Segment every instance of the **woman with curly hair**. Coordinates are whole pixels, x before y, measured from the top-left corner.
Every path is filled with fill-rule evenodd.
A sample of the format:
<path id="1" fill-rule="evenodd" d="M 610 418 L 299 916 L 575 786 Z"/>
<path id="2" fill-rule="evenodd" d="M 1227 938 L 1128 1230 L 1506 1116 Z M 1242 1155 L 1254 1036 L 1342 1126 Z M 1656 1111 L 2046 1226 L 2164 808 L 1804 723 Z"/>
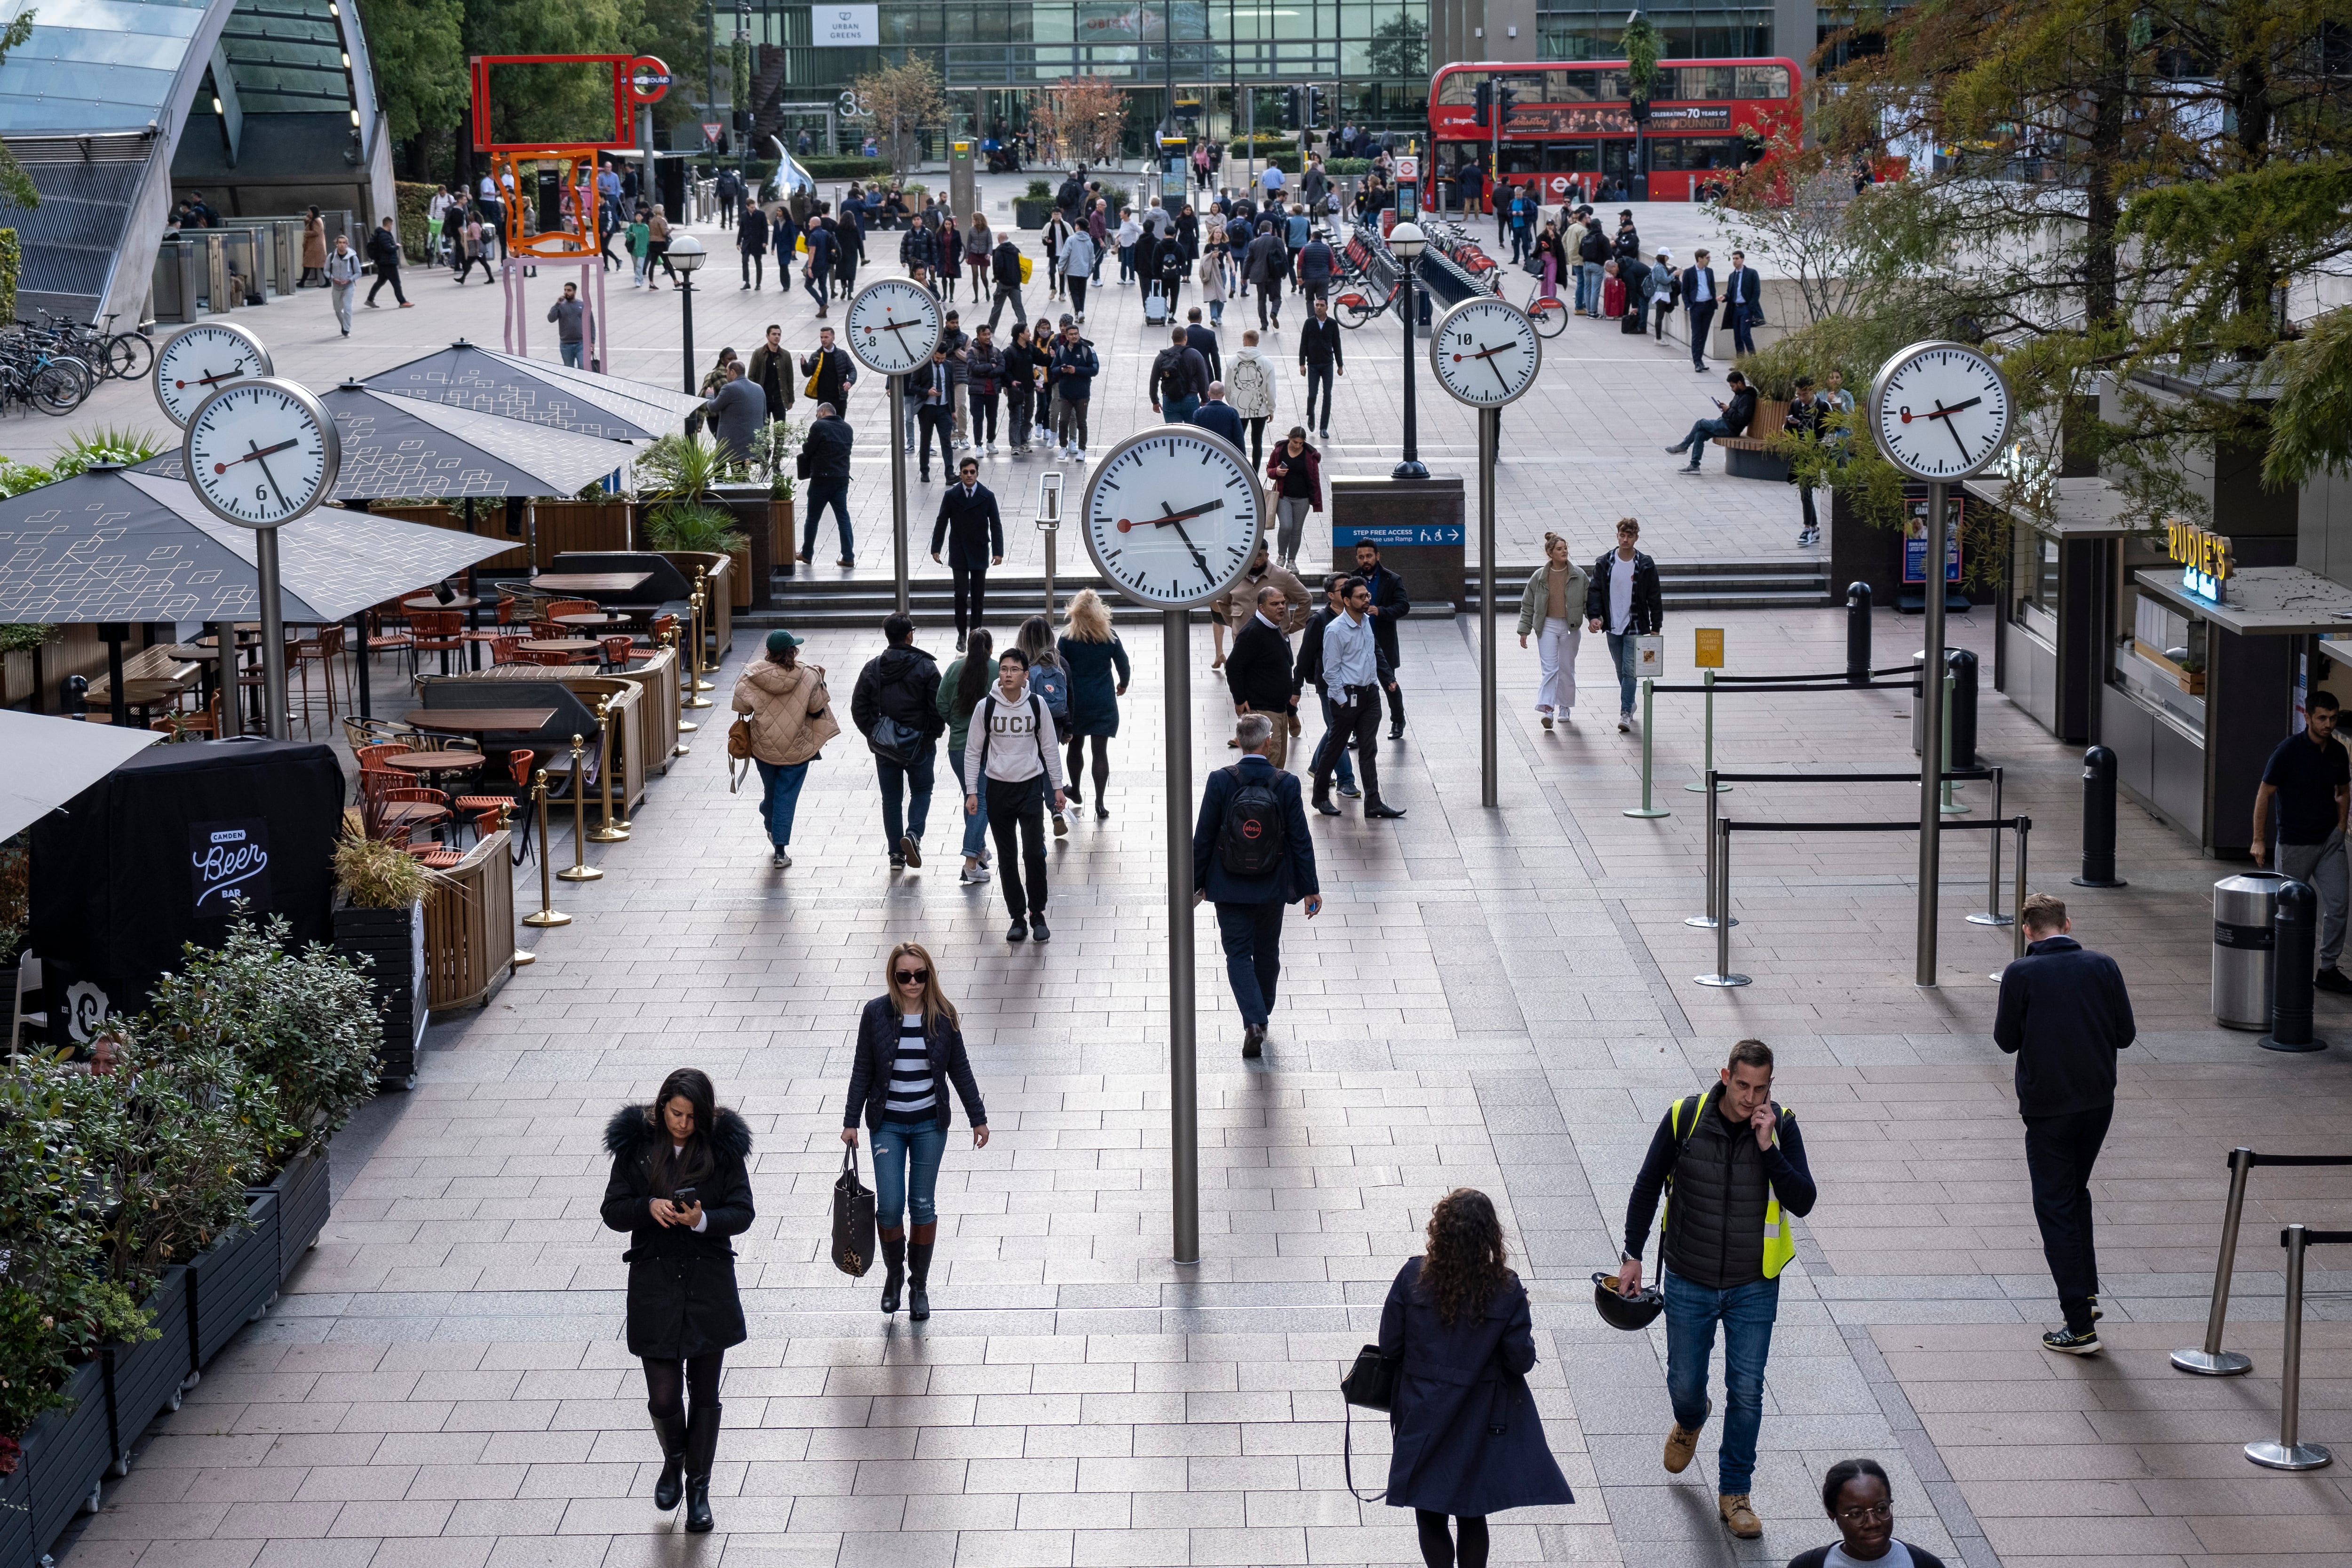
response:
<path id="1" fill-rule="evenodd" d="M 650 1413 L 665 1458 L 654 1494 L 657 1508 L 669 1511 L 686 1496 L 688 1533 L 713 1530 L 709 1491 L 721 1415 L 719 1394 L 724 1352 L 749 1337 L 737 1289 L 730 1237 L 748 1229 L 755 1216 L 747 1163 L 752 1135 L 735 1110 L 716 1107 L 712 1081 L 700 1070 L 680 1068 L 667 1076 L 651 1104 L 630 1104 L 615 1111 L 605 1128 L 604 1145 L 614 1162 L 601 1213 L 607 1228 L 629 1232 L 626 1341 L 630 1352 L 642 1358 Z"/>
<path id="2" fill-rule="evenodd" d="M 1572 1503 L 1572 1493 L 1550 1452 L 1524 1374 L 1537 1363 L 1528 1292 L 1507 1264 L 1503 1230 L 1491 1199 L 1475 1189 L 1460 1188 L 1437 1202 L 1426 1226 L 1426 1252 L 1402 1267 L 1384 1302 L 1379 1338 L 1380 1353 L 1401 1362 L 1391 1413 L 1393 1445 L 1386 1501 L 1415 1510 L 1421 1552 L 1431 1568 L 1485 1568 L 1488 1554 L 1487 1514 L 1509 1508 Z"/>

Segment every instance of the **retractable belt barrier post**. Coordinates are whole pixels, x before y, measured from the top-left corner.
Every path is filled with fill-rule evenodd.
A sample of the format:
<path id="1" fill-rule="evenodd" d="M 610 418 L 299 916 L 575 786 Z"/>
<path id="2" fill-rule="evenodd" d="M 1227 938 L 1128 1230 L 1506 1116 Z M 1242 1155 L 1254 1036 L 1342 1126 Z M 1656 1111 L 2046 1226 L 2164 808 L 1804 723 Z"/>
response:
<path id="1" fill-rule="evenodd" d="M 2287 1226 L 2281 1233 L 2281 1244 L 2287 1251 L 2286 1279 L 2281 1384 L 2281 1436 L 2275 1443 L 2259 1440 L 2245 1445 L 2245 1457 L 2260 1468 L 2299 1472 L 2323 1468 L 2332 1463 L 2332 1452 L 2325 1446 L 2299 1441 L 2299 1382 L 2305 1249 L 2310 1245 L 2352 1244 L 2352 1231 L 2313 1231 L 2299 1224 Z"/>
<path id="2" fill-rule="evenodd" d="M 2011 925 L 2012 917 L 2000 914 L 2000 837 L 1997 833 L 1990 837 L 1990 864 L 1987 907 L 1985 910 L 1969 914 L 1964 918 L 1969 923 L 1997 927 Z M 2001 770 L 1996 766 L 1992 771 L 1992 816 L 1997 819 L 2002 816 L 2003 784 Z"/>
<path id="3" fill-rule="evenodd" d="M 1706 768 L 1713 769 L 1713 702 L 1715 696 L 1734 688 L 1746 691 L 1776 692 L 1841 692 L 1860 689 L 1904 689 L 1917 695 L 1919 684 L 1913 679 L 1851 683 L 1846 674 L 1740 676 L 1719 675 L 1710 670 L 1702 683 L 1666 685 L 1646 678 L 1643 684 L 1643 798 L 1640 807 L 1625 809 L 1623 816 L 1654 819 L 1672 815 L 1666 808 L 1654 806 L 1654 698 L 1656 693 L 1698 693 L 1706 696 L 1704 738 Z M 1863 672 L 1874 676 L 1915 673 L 1915 665 Z M 1981 773 L 1966 771 L 1950 776 L 1965 778 L 1987 776 Z M 1736 775 L 1717 773 L 1718 781 L 1729 781 Z M 1703 786 L 1695 784 L 1685 786 L 1694 792 Z"/>
<path id="4" fill-rule="evenodd" d="M 2247 1373 L 2252 1364 L 2248 1355 L 2221 1348 L 2243 1204 L 2251 1170 L 2258 1165 L 2286 1167 L 2352 1167 L 2352 1155 L 2263 1155 L 2242 1145 L 2231 1150 L 2226 1158 L 2231 1175 L 2213 1289 L 2202 1345 L 2173 1351 L 2169 1360 L 2176 1370 L 2205 1376 L 2230 1376 Z"/>

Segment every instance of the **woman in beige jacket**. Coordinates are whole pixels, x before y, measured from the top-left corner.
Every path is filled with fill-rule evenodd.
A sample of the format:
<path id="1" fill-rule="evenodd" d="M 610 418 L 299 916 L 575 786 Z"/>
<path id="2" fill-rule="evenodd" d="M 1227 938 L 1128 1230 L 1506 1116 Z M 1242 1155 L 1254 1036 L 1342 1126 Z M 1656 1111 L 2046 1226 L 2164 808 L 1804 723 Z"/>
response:
<path id="1" fill-rule="evenodd" d="M 1582 628 L 1582 607 L 1589 580 L 1585 572 L 1570 559 L 1568 542 L 1554 531 L 1545 534 L 1546 564 L 1533 574 L 1525 587 L 1517 627 L 1519 646 L 1526 648 L 1530 635 L 1537 637 L 1540 678 L 1536 706 L 1544 730 L 1553 729 L 1556 719 L 1569 723 L 1576 697 L 1575 667 Z"/>
<path id="2" fill-rule="evenodd" d="M 841 731 L 831 709 L 823 667 L 801 664 L 795 651 L 803 640 L 781 628 L 767 634 L 765 658 L 753 661 L 737 681 L 730 707 L 748 720 L 752 758 L 762 780 L 761 815 L 773 847 L 773 865 L 780 869 L 793 864 L 787 849 L 796 805 L 809 762 Z"/>

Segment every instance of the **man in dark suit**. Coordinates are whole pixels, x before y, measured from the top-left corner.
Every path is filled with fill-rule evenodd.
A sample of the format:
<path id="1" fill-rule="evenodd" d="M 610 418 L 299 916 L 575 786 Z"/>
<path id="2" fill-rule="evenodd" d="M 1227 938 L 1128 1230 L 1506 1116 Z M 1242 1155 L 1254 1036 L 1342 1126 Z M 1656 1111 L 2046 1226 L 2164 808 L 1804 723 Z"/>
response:
<path id="1" fill-rule="evenodd" d="M 1383 567 L 1377 544 L 1360 541 L 1355 547 L 1357 574 L 1370 595 L 1370 615 L 1379 652 L 1392 671 L 1400 667 L 1399 634 L 1396 623 L 1411 615 L 1410 599 L 1402 578 Z M 1386 702 L 1391 723 L 1389 739 L 1401 740 L 1406 723 L 1400 682 L 1392 679 L 1386 683 Z"/>
<path id="2" fill-rule="evenodd" d="M 1301 687 L 1294 669 L 1292 654 L 1285 631 L 1290 607 L 1285 587 L 1268 581 L 1255 590 L 1254 614 L 1235 633 L 1234 646 L 1224 670 L 1238 717 L 1255 713 L 1269 718 L 1275 728 L 1265 749 L 1267 759 L 1277 770 L 1286 769 L 1287 744 Z"/>
<path id="3" fill-rule="evenodd" d="M 1743 251 L 1734 250 L 1730 255 L 1731 267 L 1725 279 L 1725 310 L 1733 331 L 1736 352 L 1742 354 L 1755 353 L 1751 328 L 1761 320 L 1760 280 L 1756 270 L 1746 266 Z"/>
<path id="4" fill-rule="evenodd" d="M 1244 1058 L 1260 1057 L 1279 975 L 1279 943 L 1285 904 L 1303 900 L 1308 919 L 1319 913 L 1322 904 L 1300 784 L 1296 776 L 1275 766 L 1266 754 L 1276 721 L 1254 710 L 1240 719 L 1235 729 L 1245 756 L 1235 765 L 1213 772 L 1206 782 L 1193 839 L 1195 902 L 1213 901 L 1231 984 L 1244 1022 Z M 1226 854 L 1221 851 L 1236 795 L 1252 784 L 1273 792 L 1282 841 L 1271 870 L 1251 877 L 1228 869 Z M 1235 837 L 1255 842 L 1276 826 L 1245 811 L 1233 825 Z"/>
<path id="5" fill-rule="evenodd" d="M 1220 346 L 1213 330 L 1203 324 L 1202 308 L 1195 306 L 1187 310 L 1186 339 L 1188 345 L 1202 355 L 1211 381 L 1221 380 L 1223 375 Z"/>
<path id="6" fill-rule="evenodd" d="M 920 434 L 919 478 L 928 483 L 933 436 L 938 437 L 943 469 L 951 462 L 954 447 L 952 370 L 949 363 L 949 352 L 944 336 L 935 350 L 930 365 L 902 381 L 903 395 L 914 397 L 917 425 Z"/>
<path id="7" fill-rule="evenodd" d="M 1681 280 L 1695 371 L 1704 374 L 1707 368 L 1705 359 L 1706 341 L 1720 302 L 1720 288 L 1707 251 L 1702 248 L 1695 253 L 1695 265 L 1684 270 Z"/>
<path id="8" fill-rule="evenodd" d="M 966 600 L 968 588 L 971 605 L 970 626 L 978 626 L 984 617 L 984 584 L 987 567 L 1003 563 L 1003 535 L 997 500 L 990 490 L 978 483 L 978 459 L 968 456 L 961 461 L 958 483 L 950 487 L 940 504 L 930 546 L 933 562 L 940 562 L 942 542 L 948 544 L 948 563 L 953 572 L 957 651 L 964 652 L 967 630 Z"/>
<path id="9" fill-rule="evenodd" d="M 1207 399 L 1193 411 L 1188 422 L 1218 435 L 1239 450 L 1244 449 L 1244 424 L 1236 409 L 1224 401 L 1225 387 L 1222 381 L 1212 381 L 1207 387 Z"/>

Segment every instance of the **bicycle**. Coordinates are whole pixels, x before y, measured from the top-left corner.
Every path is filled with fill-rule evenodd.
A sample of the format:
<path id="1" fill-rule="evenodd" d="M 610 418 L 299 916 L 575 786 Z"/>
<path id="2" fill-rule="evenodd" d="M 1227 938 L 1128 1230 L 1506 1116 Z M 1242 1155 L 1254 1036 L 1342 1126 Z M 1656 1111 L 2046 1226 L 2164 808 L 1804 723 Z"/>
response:
<path id="1" fill-rule="evenodd" d="M 1564 301 L 1556 297 L 1532 298 L 1524 309 L 1539 335 L 1547 339 L 1558 336 L 1567 326 L 1570 312 Z"/>

